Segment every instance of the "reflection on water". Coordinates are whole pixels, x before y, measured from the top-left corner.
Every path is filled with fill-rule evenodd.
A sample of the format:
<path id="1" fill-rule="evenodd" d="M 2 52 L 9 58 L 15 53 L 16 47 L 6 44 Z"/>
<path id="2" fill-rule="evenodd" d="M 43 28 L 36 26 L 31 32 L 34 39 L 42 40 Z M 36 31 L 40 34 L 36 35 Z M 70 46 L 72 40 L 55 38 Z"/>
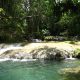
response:
<path id="1" fill-rule="evenodd" d="M 60 74 L 60 70 L 64 68 L 76 67 L 80 65 L 80 62 L 77 60 L 74 61 L 68 60 L 59 62 L 55 61 L 37 61 L 33 62 L 35 61 L 29 62 L 14 62 L 8 61 L 4 62 L 0 62 L 0 80 L 62 80 L 63 78 L 62 74 L 61 76 Z"/>

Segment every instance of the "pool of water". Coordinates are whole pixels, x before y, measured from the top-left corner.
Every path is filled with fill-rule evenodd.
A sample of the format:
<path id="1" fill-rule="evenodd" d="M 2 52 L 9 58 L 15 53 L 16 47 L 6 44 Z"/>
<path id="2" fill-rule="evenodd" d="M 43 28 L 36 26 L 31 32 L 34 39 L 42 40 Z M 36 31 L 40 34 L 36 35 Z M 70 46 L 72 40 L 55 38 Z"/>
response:
<path id="1" fill-rule="evenodd" d="M 0 80 L 62 80 L 63 78 L 62 74 L 61 76 L 60 74 L 60 70 L 64 68 L 67 68 L 76 67 L 80 65 L 80 61 L 78 60 L 71 60 L 73 61 L 69 60 L 65 60 L 67 61 L 60 61 L 62 62 L 56 61 L 42 61 L 28 62 L 14 62 L 8 61 L 4 62 L 0 62 Z"/>

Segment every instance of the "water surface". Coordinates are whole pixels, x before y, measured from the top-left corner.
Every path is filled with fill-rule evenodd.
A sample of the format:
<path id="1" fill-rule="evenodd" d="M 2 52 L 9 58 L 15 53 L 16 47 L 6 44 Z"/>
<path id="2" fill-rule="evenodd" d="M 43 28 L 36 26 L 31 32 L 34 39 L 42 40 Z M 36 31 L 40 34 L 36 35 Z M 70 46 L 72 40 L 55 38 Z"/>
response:
<path id="1" fill-rule="evenodd" d="M 0 80 L 62 80 L 63 78 L 62 74 L 61 76 L 60 74 L 60 70 L 64 68 L 76 67 L 80 65 L 80 61 L 76 60 L 71 60 L 73 61 L 69 60 L 65 60 L 67 61 L 60 61 L 62 62 L 56 61 L 37 61 L 33 62 L 35 61 L 31 62 L 11 62 L 13 61 L 0 62 Z"/>

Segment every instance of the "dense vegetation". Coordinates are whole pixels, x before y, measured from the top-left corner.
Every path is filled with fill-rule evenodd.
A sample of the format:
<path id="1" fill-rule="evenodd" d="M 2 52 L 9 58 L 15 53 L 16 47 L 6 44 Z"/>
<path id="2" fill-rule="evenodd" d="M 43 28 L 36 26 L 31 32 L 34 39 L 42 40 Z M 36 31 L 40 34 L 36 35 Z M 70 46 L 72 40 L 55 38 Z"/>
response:
<path id="1" fill-rule="evenodd" d="M 0 0 L 0 42 L 10 41 L 21 40 L 25 40 L 25 39 L 29 40 L 30 37 L 43 39 L 45 35 L 46 36 L 64 36 L 68 37 L 73 36 L 78 36 L 79 38 L 80 34 L 80 1 L 78 0 Z"/>

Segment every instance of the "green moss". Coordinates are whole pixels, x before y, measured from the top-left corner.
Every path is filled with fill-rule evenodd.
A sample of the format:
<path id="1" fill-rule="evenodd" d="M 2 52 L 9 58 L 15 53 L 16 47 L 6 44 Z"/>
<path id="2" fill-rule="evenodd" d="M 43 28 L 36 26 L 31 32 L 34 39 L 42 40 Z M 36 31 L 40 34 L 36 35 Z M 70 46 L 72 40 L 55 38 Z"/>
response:
<path id="1" fill-rule="evenodd" d="M 75 57 L 79 59 L 80 59 L 80 49 L 77 49 L 73 52 L 75 53 Z"/>
<path id="2" fill-rule="evenodd" d="M 46 36 L 45 35 L 44 40 L 49 41 L 53 40 L 54 37 L 52 36 Z"/>
<path id="3" fill-rule="evenodd" d="M 74 41 L 70 41 L 69 44 L 76 44 L 76 42 Z"/>
<path id="4" fill-rule="evenodd" d="M 80 52 L 80 49 L 78 48 L 74 51 L 77 56 Z"/>

